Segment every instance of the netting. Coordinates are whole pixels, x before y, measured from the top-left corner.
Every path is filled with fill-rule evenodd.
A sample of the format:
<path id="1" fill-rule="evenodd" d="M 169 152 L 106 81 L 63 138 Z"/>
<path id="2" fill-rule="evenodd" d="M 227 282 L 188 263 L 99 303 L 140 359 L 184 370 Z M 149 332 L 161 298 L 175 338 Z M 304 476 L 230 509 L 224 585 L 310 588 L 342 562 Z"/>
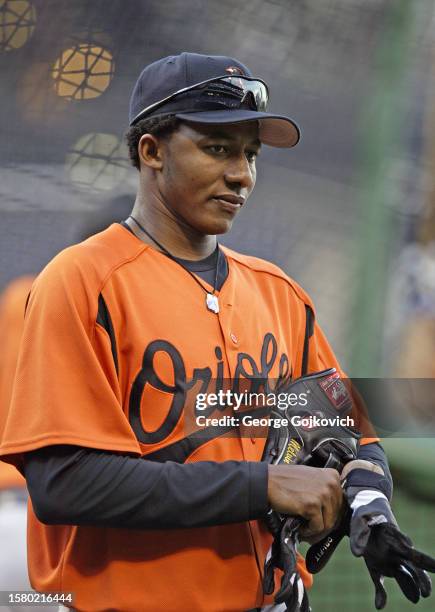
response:
<path id="1" fill-rule="evenodd" d="M 396 340 L 407 311 L 400 302 L 403 288 L 387 300 L 390 283 L 403 245 L 411 238 L 429 188 L 422 181 L 426 108 L 433 102 L 432 63 L 434 0 L 252 0 L 247 3 L 205 0 L 111 0 L 0 0 L 0 134 L 0 257 L 0 289 L 18 274 L 37 273 L 61 248 L 82 238 L 85 226 L 95 222 L 95 215 L 103 210 L 122 219 L 135 197 L 137 173 L 130 167 L 122 137 L 127 127 L 128 100 L 133 84 L 144 65 L 160 57 L 186 50 L 237 57 L 271 85 L 271 110 L 293 116 L 302 127 L 302 142 L 293 150 L 265 149 L 260 157 L 256 189 L 230 234 L 221 240 L 230 247 L 277 262 L 307 290 L 317 306 L 319 319 L 347 372 L 357 376 L 377 376 L 393 359 L 401 358 Z M 314 610 L 335 612 L 340 605 L 355 612 L 373 609 L 373 591 L 364 567 L 342 546 L 331 565 L 317 581 L 311 596 Z M 400 484 L 396 489 L 396 510 L 403 529 L 411 533 L 416 545 L 435 551 L 432 504 L 412 498 Z M 397 611 L 415 609 L 390 588 L 390 609 Z M 432 601 L 420 603 L 420 612 L 433 609 Z"/>
<path id="2" fill-rule="evenodd" d="M 109 6 L 103 1 L 3 0 L 0 5 L 0 55 L 2 116 L 0 208 L 3 217 L 1 251 L 0 287 L 19 273 L 36 272 L 59 248 L 75 240 L 74 223 L 81 224 L 88 210 L 102 209 L 119 196 L 134 197 L 137 175 L 129 165 L 122 137 L 127 126 L 128 96 L 143 65 L 159 57 L 187 49 L 199 52 L 229 53 L 239 58 L 271 84 L 272 110 L 292 114 L 302 126 L 302 143 L 293 151 L 265 150 L 261 157 L 257 188 L 237 225 L 222 241 L 237 249 L 270 259 L 282 266 L 311 293 L 317 305 L 322 324 L 347 369 L 358 362 L 348 336 L 355 336 L 355 302 L 359 287 L 367 293 L 370 275 L 362 285 L 357 263 L 365 258 L 367 218 L 362 215 L 369 197 L 364 190 L 373 179 L 373 165 L 362 172 L 362 162 L 372 159 L 361 143 L 367 142 L 390 163 L 400 157 L 408 174 L 420 156 L 419 129 L 423 103 L 412 96 L 416 78 L 427 67 L 432 1 L 399 3 L 332 0 L 323 2 L 251 2 L 246 4 L 204 1 L 113 1 Z M 382 167 L 381 198 L 394 188 L 397 200 L 404 195 L 388 163 Z M 380 362 L 379 346 L 364 348 L 371 362 Z M 374 228 L 386 202 L 381 202 L 367 222 Z M 404 126 L 399 144 L 389 137 L 399 124 Z M 378 110 L 367 123 L 367 107 L 372 100 Z M 394 255 L 395 238 L 387 237 L 387 250 Z M 37 219 L 40 210 L 50 211 L 47 221 Z M 381 131 L 388 116 L 395 118 L 389 129 Z M 419 79 L 416 85 L 424 95 L 426 81 Z M 383 291 L 377 282 L 376 293 L 382 303 Z M 66 211 L 72 212 L 67 226 L 63 223 Z M 388 267 L 388 256 L 382 262 L 382 271 Z M 367 252 L 384 252 L 376 245 Z M 358 314 L 364 316 L 365 300 Z M 355 248 L 363 240 L 363 251 Z"/>

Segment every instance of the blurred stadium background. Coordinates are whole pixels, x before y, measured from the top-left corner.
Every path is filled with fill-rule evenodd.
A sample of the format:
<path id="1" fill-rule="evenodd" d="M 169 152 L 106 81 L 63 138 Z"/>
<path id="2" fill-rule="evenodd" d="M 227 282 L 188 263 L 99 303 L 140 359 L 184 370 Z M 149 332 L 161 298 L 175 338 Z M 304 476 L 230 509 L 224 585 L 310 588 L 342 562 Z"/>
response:
<path id="1" fill-rule="evenodd" d="M 317 306 L 319 318 L 346 371 L 353 376 L 435 378 L 435 216 L 433 174 L 435 164 L 434 61 L 435 13 L 433 0 L 185 0 L 0 0 L 1 137 L 0 141 L 1 289 L 17 275 L 37 273 L 57 251 L 74 241 L 90 219 L 106 209 L 133 203 L 137 174 L 130 166 L 122 137 L 127 127 L 128 97 L 142 66 L 160 57 L 185 50 L 236 56 L 271 85 L 271 110 L 291 114 L 302 127 L 302 142 L 292 151 L 262 150 L 257 187 L 240 221 L 222 243 L 276 262 L 310 292 Z M 395 509 L 403 527 L 418 545 L 435 554 L 434 493 L 432 474 L 435 446 L 429 430 L 427 439 L 386 440 L 396 478 Z M 343 544 L 330 566 L 317 579 L 311 597 L 314 612 L 334 612 L 339 606 L 356 612 L 374 609 L 372 587 L 363 566 Z M 413 609 L 391 584 L 389 609 L 400 612 Z M 421 612 L 435 609 L 434 599 L 419 604 Z M 435 412 L 430 400 L 425 411 Z"/>

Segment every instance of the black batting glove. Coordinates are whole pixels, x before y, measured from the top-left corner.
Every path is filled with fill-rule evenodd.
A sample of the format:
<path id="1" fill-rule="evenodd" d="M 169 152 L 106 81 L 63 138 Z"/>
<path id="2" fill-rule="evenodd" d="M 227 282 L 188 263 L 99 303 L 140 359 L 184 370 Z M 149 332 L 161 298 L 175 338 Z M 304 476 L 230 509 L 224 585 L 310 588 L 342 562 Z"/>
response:
<path id="1" fill-rule="evenodd" d="M 281 603 L 285 604 L 287 612 L 310 612 L 308 597 L 302 580 L 297 571 L 297 551 L 298 539 L 297 534 L 301 524 L 301 520 L 289 517 L 283 517 L 277 512 L 270 510 L 266 518 L 266 522 L 274 538 L 271 548 L 266 558 L 264 568 L 263 589 L 265 594 L 272 594 L 275 589 L 274 572 L 276 567 L 282 570 L 282 574 L 280 588 L 274 598 L 277 604 Z"/>
<path id="2" fill-rule="evenodd" d="M 394 578 L 407 599 L 417 604 L 421 597 L 428 597 L 431 593 L 431 580 L 426 571 L 435 572 L 435 559 L 415 549 L 410 538 L 400 531 L 396 520 L 392 512 L 388 499 L 379 491 L 351 486 L 345 489 L 347 499 L 352 510 L 349 533 L 351 550 L 354 555 L 363 557 L 375 587 L 375 607 L 379 610 L 384 608 L 387 602 L 387 596 L 383 583 L 383 577 L 389 577 Z"/>
<path id="3" fill-rule="evenodd" d="M 275 535 L 273 543 L 265 562 L 264 572 L 263 587 L 265 594 L 272 594 L 275 588 L 274 575 L 275 568 L 279 568 L 283 571 L 280 587 L 274 598 L 277 604 L 283 603 L 286 607 L 286 612 L 310 612 L 310 608 L 306 591 L 302 580 L 297 571 L 297 546 L 298 542 L 297 533 L 300 527 L 300 520 L 287 517 L 282 521 L 279 532 Z"/>
<path id="4" fill-rule="evenodd" d="M 373 474 L 369 477 L 372 486 L 344 486 L 349 507 L 339 526 L 321 541 L 310 547 L 306 557 L 308 571 L 315 574 L 326 565 L 344 535 L 349 535 L 351 551 L 357 557 L 363 557 L 375 588 L 375 607 L 379 610 L 384 608 L 387 602 L 387 595 L 383 585 L 384 577 L 390 577 L 395 579 L 405 597 L 413 603 L 418 603 L 421 597 L 429 597 L 432 589 L 431 580 L 426 571 L 435 572 L 435 559 L 426 554 L 415 549 L 410 538 L 400 531 L 387 497 L 382 491 L 382 478 L 378 479 L 379 487 L 376 486 L 377 477 Z M 354 483 L 368 478 L 366 474 L 362 474 L 363 470 L 356 470 L 351 479 Z"/>

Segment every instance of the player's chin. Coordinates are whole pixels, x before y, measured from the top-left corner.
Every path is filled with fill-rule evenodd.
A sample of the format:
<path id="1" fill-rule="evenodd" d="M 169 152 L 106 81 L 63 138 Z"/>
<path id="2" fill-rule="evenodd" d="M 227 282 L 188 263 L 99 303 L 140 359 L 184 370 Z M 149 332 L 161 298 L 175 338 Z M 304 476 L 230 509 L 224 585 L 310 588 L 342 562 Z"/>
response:
<path id="1" fill-rule="evenodd" d="M 210 235 L 215 235 L 224 234 L 228 232 L 231 228 L 235 219 L 235 215 L 227 215 L 223 214 L 221 215 L 211 215 L 204 219 L 201 225 L 204 233 Z"/>

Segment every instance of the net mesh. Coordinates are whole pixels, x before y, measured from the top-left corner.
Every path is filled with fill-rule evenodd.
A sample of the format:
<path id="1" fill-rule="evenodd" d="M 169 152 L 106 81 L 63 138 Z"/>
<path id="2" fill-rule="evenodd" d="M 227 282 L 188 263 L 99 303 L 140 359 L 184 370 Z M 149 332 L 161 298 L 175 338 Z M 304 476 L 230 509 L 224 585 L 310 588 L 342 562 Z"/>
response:
<path id="1" fill-rule="evenodd" d="M 60 249 L 82 238 L 99 214 L 105 212 L 108 219 L 123 218 L 133 203 L 138 175 L 129 165 L 123 137 L 127 124 L 129 94 L 144 65 L 160 57 L 186 50 L 235 56 L 271 85 L 271 111 L 292 115 L 302 127 L 302 142 L 293 150 L 265 149 L 260 157 L 256 189 L 230 234 L 221 241 L 234 249 L 274 261 L 301 284 L 314 299 L 323 328 L 348 374 L 369 375 L 391 359 L 390 347 L 397 346 L 388 323 L 395 320 L 394 332 L 399 329 L 397 300 L 389 303 L 385 298 L 399 252 L 412 235 L 428 191 L 422 185 L 420 166 L 424 166 L 424 109 L 432 103 L 431 74 L 434 5 L 432 0 L 321 0 L 252 0 L 246 4 L 225 0 L 147 0 L 93 0 L 0 0 L 0 70 L 2 75 L 0 129 L 0 217 L 0 289 L 18 274 L 37 273 Z M 361 561 L 349 561 L 349 552 L 342 546 L 326 571 L 318 579 L 311 596 L 314 610 L 335 611 L 339 605 L 356 611 L 373 609 L 373 590 Z M 411 534 L 417 546 L 435 551 L 435 530 L 430 520 L 433 510 L 429 503 L 410 497 L 399 481 L 396 490 L 396 511 L 403 529 Z M 390 610 L 412 610 L 391 587 Z M 431 601 L 419 604 L 420 611 L 434 609 Z"/>

